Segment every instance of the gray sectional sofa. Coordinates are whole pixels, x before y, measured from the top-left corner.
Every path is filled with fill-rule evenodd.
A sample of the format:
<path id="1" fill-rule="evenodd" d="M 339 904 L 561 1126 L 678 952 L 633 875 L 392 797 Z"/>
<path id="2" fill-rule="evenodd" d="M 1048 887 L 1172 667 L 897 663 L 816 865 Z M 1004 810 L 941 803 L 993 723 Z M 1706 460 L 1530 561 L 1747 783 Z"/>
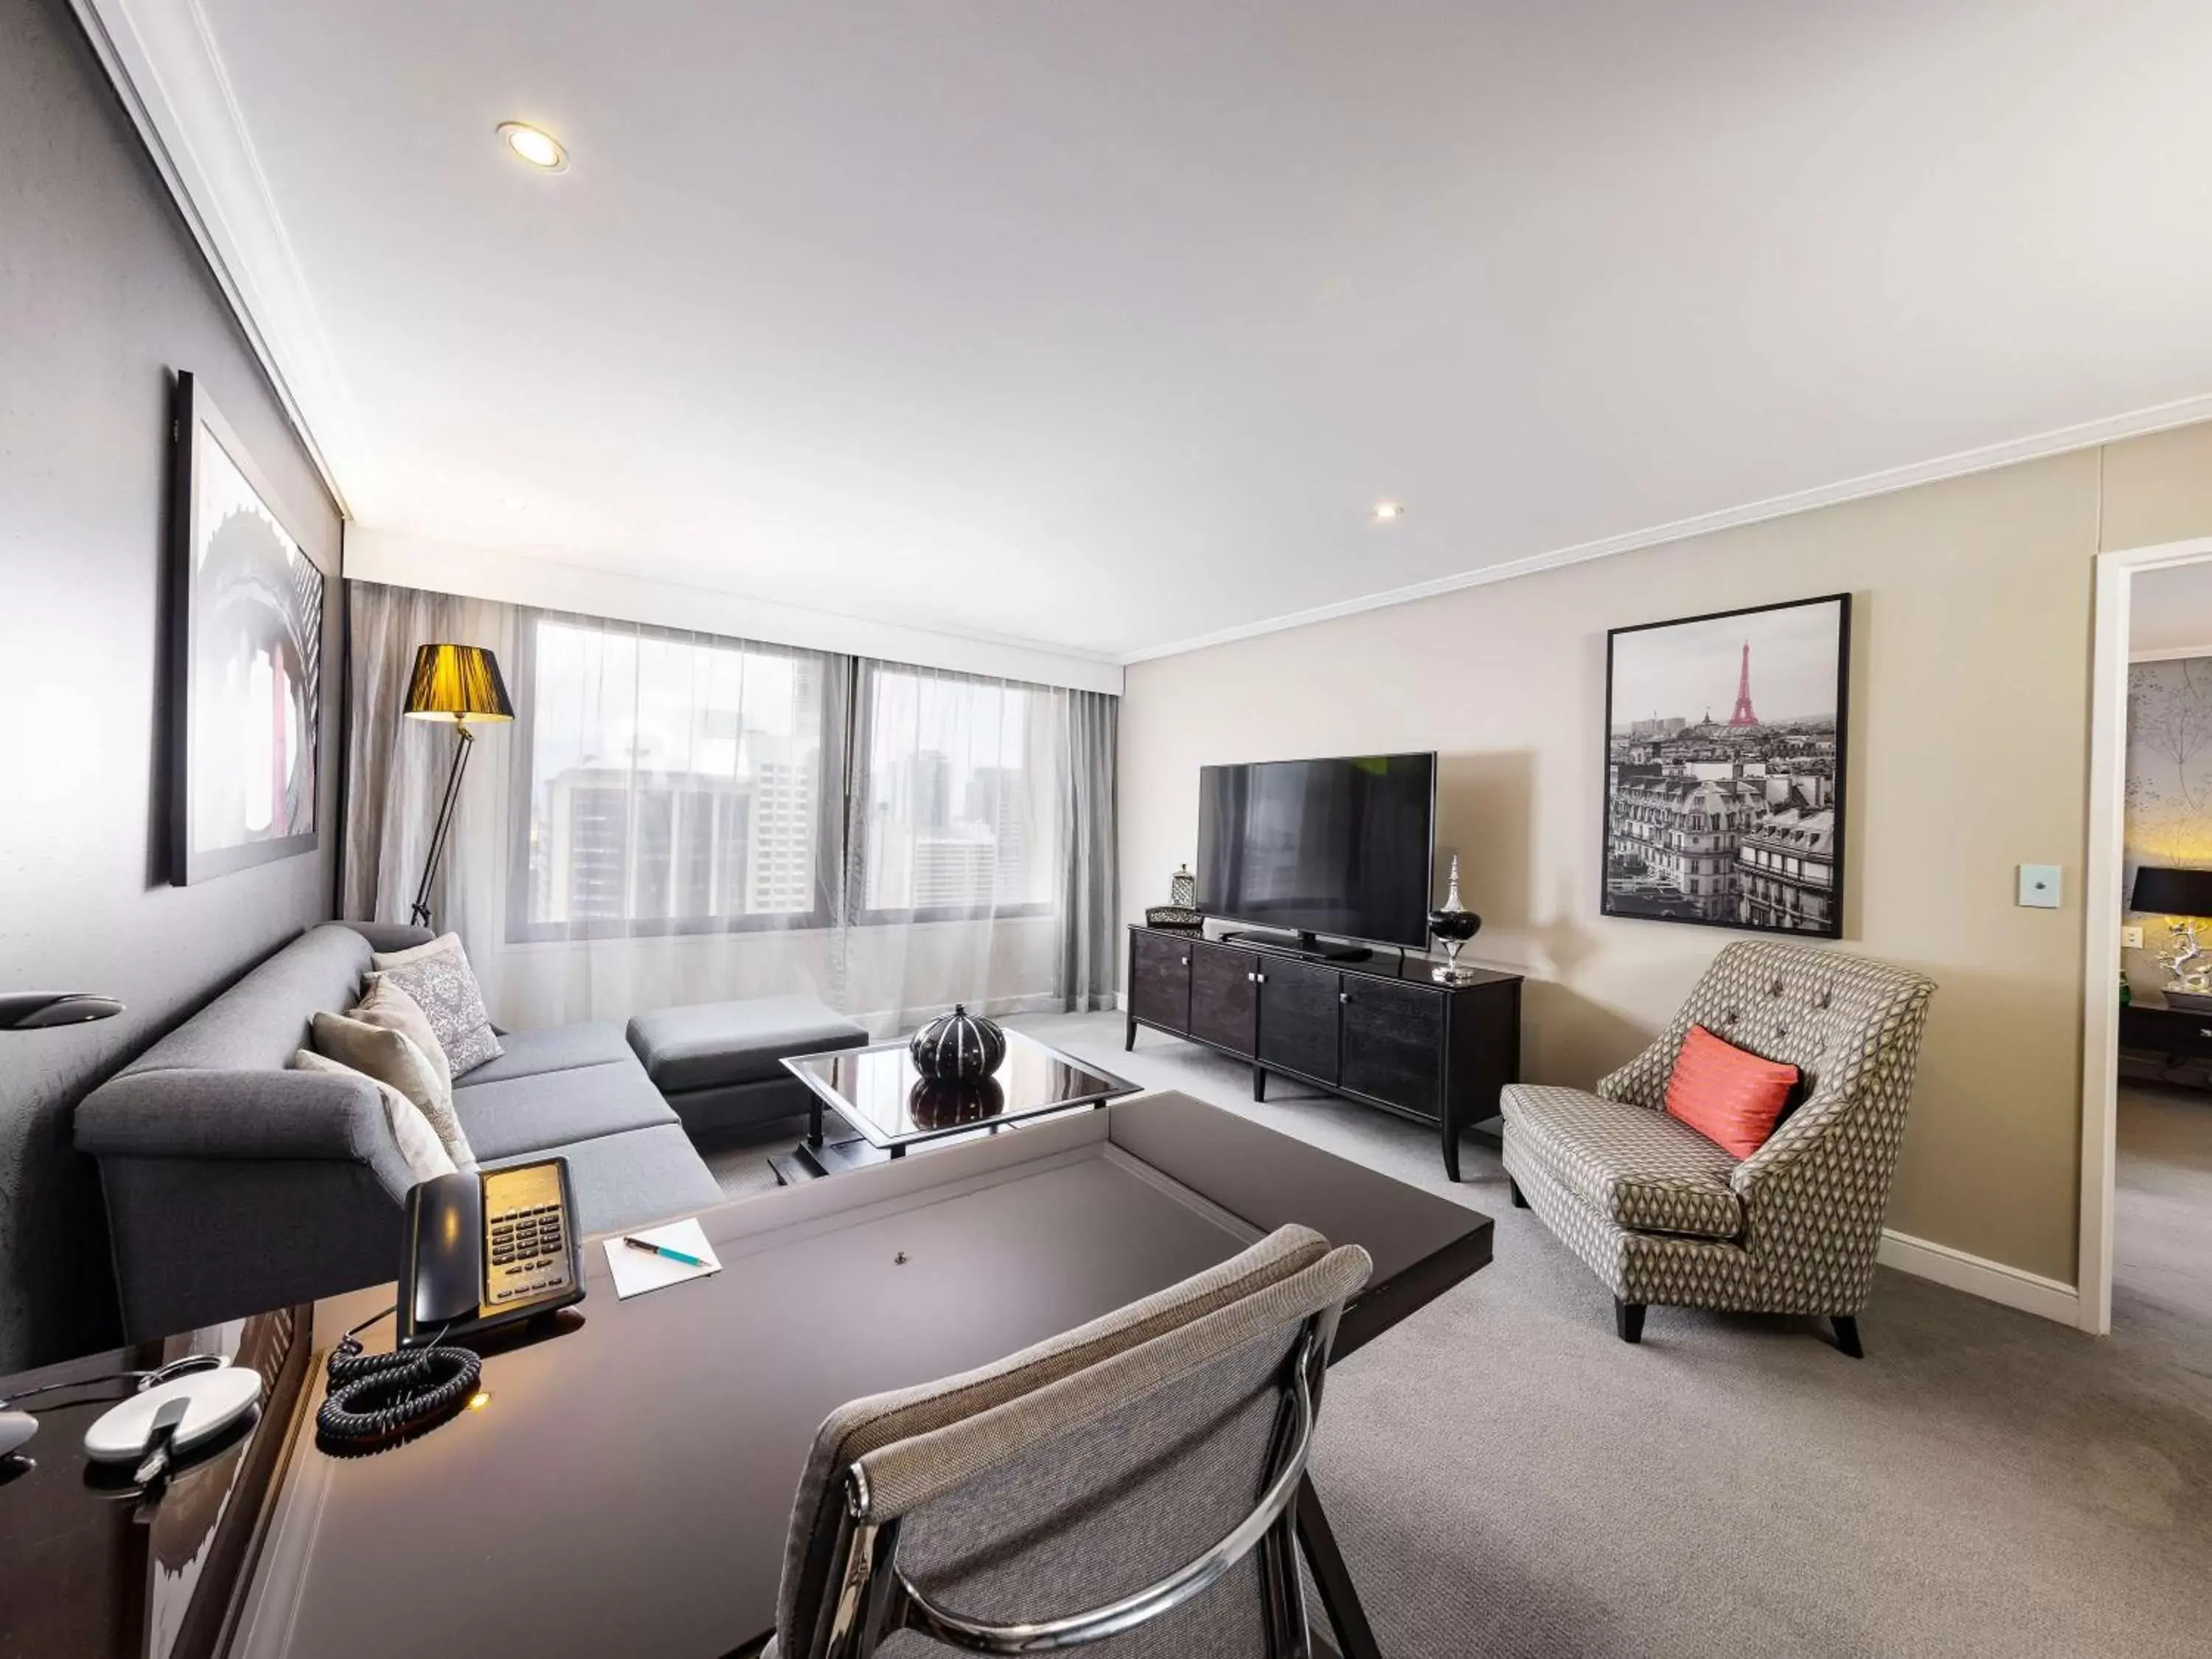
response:
<path id="1" fill-rule="evenodd" d="M 422 929 L 327 923 L 301 936 L 86 1098 L 76 1113 L 76 1145 L 100 1161 L 126 1334 L 137 1340 L 392 1279 L 397 1271 L 404 1196 L 410 1184 L 375 1089 L 365 1079 L 287 1069 L 316 1011 L 343 1012 L 356 1000 L 372 950 L 393 951 L 428 940 Z M 454 1104 L 477 1158 L 486 1168 L 556 1153 L 569 1160 L 582 1232 L 627 1228 L 718 1203 L 720 1189 L 619 1024 L 606 1022 L 504 1035 L 505 1054 L 457 1079 Z"/>

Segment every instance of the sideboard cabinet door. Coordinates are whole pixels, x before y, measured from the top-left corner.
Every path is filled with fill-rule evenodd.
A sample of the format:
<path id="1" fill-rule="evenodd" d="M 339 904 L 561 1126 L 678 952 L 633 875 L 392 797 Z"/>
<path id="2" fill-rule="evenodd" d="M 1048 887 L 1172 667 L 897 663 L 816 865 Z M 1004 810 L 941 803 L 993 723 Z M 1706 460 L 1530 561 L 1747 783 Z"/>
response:
<path id="1" fill-rule="evenodd" d="M 1133 931 L 1129 1012 L 1138 1018 L 1178 1033 L 1188 1032 L 1193 940 Z"/>
<path id="2" fill-rule="evenodd" d="M 1258 1054 L 1260 1061 L 1333 1085 L 1337 1081 L 1340 981 L 1344 977 L 1336 969 L 1268 953 L 1257 953 L 1260 994 Z"/>
<path id="3" fill-rule="evenodd" d="M 1434 1119 L 1441 1116 L 1443 1028 L 1447 1001 L 1443 994 L 1421 988 L 1346 975 L 1342 1010 L 1342 1087 Z"/>

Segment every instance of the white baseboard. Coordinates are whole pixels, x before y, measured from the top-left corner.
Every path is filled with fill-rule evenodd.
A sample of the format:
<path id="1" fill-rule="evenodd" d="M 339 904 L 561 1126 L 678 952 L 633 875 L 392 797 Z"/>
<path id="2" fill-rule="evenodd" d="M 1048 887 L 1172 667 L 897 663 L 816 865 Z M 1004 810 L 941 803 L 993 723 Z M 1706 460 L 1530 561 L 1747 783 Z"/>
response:
<path id="1" fill-rule="evenodd" d="M 1981 1297 L 2071 1326 L 2078 1324 L 2079 1297 L 2075 1286 L 1886 1228 L 1877 1253 L 1880 1264 Z"/>

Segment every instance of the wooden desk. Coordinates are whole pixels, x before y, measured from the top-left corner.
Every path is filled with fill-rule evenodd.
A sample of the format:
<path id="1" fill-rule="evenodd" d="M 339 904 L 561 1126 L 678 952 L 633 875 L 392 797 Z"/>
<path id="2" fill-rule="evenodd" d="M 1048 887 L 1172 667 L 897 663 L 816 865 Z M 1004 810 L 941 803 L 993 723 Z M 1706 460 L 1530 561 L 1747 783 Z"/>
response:
<path id="1" fill-rule="evenodd" d="M 2119 1009 L 2118 1034 L 2123 1076 L 2146 1076 L 2153 1079 L 2201 1088 L 2212 1087 L 2212 1014 L 2136 1002 Z"/>
<path id="2" fill-rule="evenodd" d="M 239 1585 L 233 1654 L 246 1659 L 379 1659 L 416 1640 L 479 1654 L 708 1656 L 726 1652 L 770 1626 L 792 1495 L 816 1426 L 840 1401 L 975 1366 L 1110 1310 L 1219 1261 L 1277 1224 L 1299 1221 L 1375 1257 L 1374 1279 L 1343 1320 L 1337 1352 L 1350 1352 L 1489 1260 L 1489 1218 L 1199 1102 L 1158 1095 L 726 1206 L 700 1218 L 725 1267 L 714 1278 L 617 1303 L 599 1246 L 587 1250 L 587 1300 L 556 1333 L 487 1353 L 489 1404 L 392 1451 L 361 1458 L 326 1455 L 311 1436 L 322 1370 L 312 1369 L 257 1559 Z M 389 1287 L 319 1304 L 313 1319 L 317 1349 L 391 1300 Z M 1300 1513 L 1323 1589 L 1341 1573 L 1316 1503 Z M 372 1348 L 389 1344 L 388 1322 L 368 1332 Z"/>

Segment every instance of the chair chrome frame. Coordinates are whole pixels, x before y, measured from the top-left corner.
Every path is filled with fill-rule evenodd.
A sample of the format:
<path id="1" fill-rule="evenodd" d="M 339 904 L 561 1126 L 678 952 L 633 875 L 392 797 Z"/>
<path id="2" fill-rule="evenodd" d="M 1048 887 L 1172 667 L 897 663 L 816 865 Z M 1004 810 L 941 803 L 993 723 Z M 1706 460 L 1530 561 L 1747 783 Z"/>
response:
<path id="1" fill-rule="evenodd" d="M 896 1565 L 901 1522 L 866 1522 L 866 1485 L 859 1464 L 848 1470 L 849 1497 L 836 1602 L 822 1659 L 869 1659 L 881 1642 L 899 1630 L 913 1629 L 957 1650 L 983 1654 L 1033 1654 L 1076 1648 L 1119 1635 L 1169 1613 L 1210 1588 L 1255 1549 L 1260 1549 L 1268 1644 L 1274 1659 L 1311 1659 L 1312 1644 L 1297 1574 L 1294 1509 L 1313 1442 L 1318 1390 L 1334 1310 L 1308 1319 L 1286 1365 L 1287 1414 L 1279 1423 L 1270 1461 L 1275 1471 L 1255 1507 L 1217 1543 L 1178 1569 L 1128 1595 L 1079 1613 L 1035 1623 L 994 1625 L 967 1618 L 934 1603 Z"/>

